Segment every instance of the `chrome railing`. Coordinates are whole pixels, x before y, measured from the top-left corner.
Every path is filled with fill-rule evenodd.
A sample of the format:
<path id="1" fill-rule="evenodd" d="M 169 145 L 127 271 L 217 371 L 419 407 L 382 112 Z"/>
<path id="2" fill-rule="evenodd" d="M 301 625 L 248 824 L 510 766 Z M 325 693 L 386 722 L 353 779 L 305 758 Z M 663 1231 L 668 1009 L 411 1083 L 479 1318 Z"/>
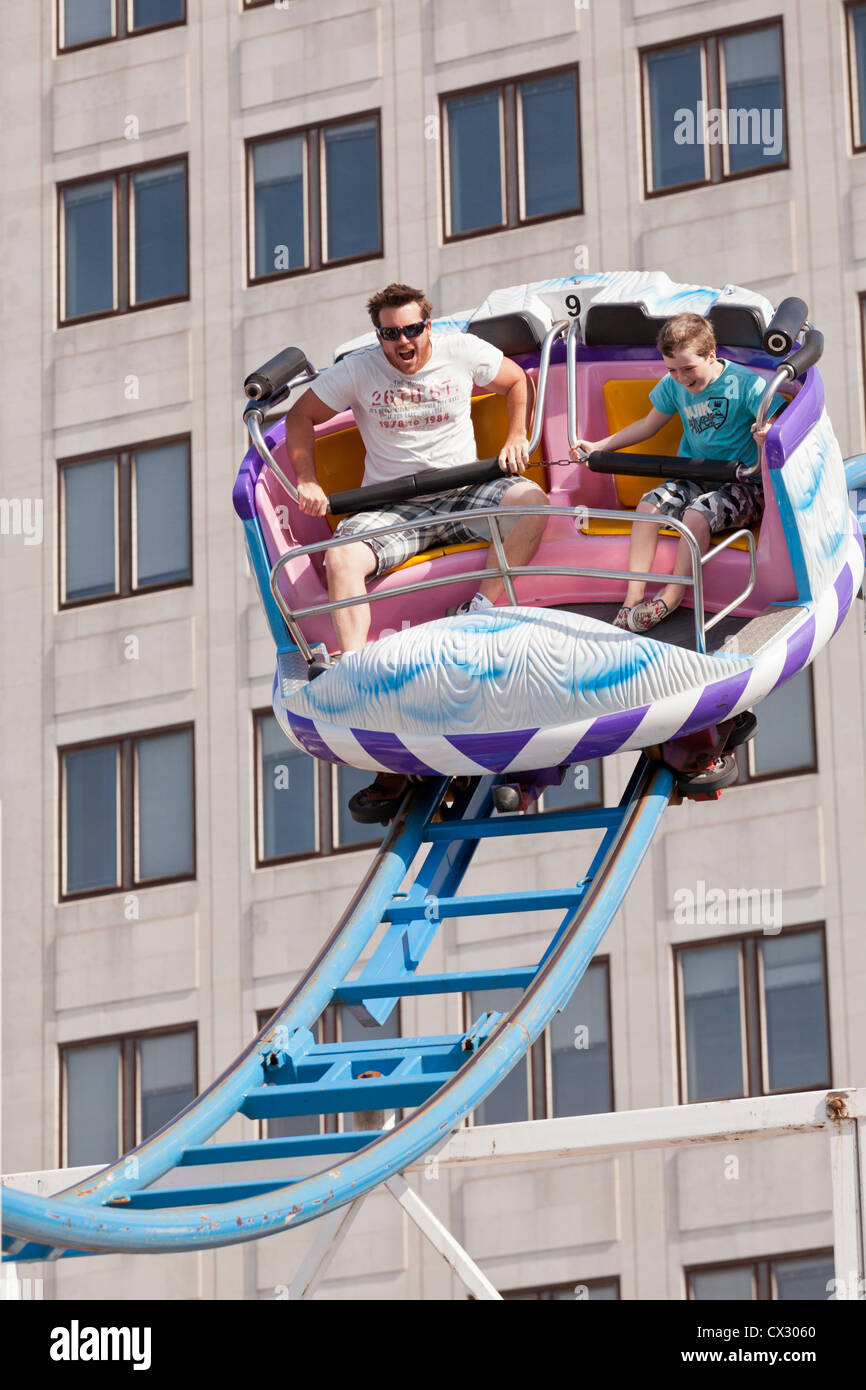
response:
<path id="1" fill-rule="evenodd" d="M 333 536 L 326 540 L 292 548 L 279 558 L 270 571 L 270 589 L 292 637 L 307 663 L 314 660 L 313 652 L 299 626 L 299 619 L 444 586 L 501 577 L 511 605 L 518 606 L 514 579 L 542 575 L 554 575 L 632 580 L 653 583 L 671 583 L 672 575 L 666 572 L 646 572 L 574 565 L 570 566 L 539 565 L 512 566 L 506 558 L 500 526 L 503 516 L 500 508 L 478 508 L 459 513 L 461 522 L 471 518 L 488 520 L 498 564 L 479 570 L 426 579 L 375 593 L 368 593 L 300 608 L 290 608 L 278 584 L 281 573 L 291 560 L 361 541 L 367 536 L 383 536 L 406 528 L 405 520 L 348 537 Z M 694 588 L 695 647 L 699 654 L 706 654 L 706 633 L 750 595 L 756 583 L 756 548 L 751 531 L 738 530 L 702 557 L 694 534 L 682 523 L 671 517 L 620 510 L 557 506 L 509 507 L 507 520 L 520 515 L 570 516 L 579 532 L 591 520 L 642 521 L 676 531 L 688 546 L 692 574 L 674 577 L 678 583 Z M 743 535 L 747 538 L 750 561 L 748 586 L 707 623 L 704 618 L 703 567 L 718 552 Z"/>

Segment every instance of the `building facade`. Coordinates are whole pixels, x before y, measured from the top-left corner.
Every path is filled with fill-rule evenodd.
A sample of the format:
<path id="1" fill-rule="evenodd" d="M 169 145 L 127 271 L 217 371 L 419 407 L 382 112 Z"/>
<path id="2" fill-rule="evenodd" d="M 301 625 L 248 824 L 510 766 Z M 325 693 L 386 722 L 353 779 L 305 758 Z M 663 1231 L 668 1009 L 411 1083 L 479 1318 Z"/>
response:
<path id="1" fill-rule="evenodd" d="M 862 296 L 866 295 L 866 4 L 747 0 L 476 0 L 229 0 L 49 0 L 11 7 L 0 37 L 4 78 L 3 552 L 3 1172 L 108 1161 L 151 1131 L 225 1068 L 289 991 L 352 893 L 370 853 L 343 812 L 347 784 L 275 743 L 268 713 L 274 656 L 229 499 L 244 440 L 241 384 L 248 371 L 290 342 L 326 366 L 336 345 L 366 331 L 364 300 L 392 279 L 425 287 L 439 314 L 478 304 L 493 288 L 591 269 L 664 269 L 674 280 L 803 296 L 827 340 L 822 369 L 831 417 L 846 456 L 863 449 Z M 810 674 L 768 707 L 742 782 L 718 801 L 673 809 L 575 1002 L 479 1120 L 642 1108 L 791 1089 L 866 1084 L 866 700 L 866 648 L 860 602 Z M 725 1146 L 418 1177 L 421 1194 L 502 1292 L 529 1297 L 817 1296 L 833 1269 L 827 1140 L 817 1135 Z M 316 1232 L 314 1225 L 272 1239 L 206 1254 L 66 1260 L 41 1268 L 47 1298 L 279 1299 Z M 355 1299 L 450 1299 L 466 1293 L 385 1193 L 367 1199 L 318 1296 Z M 446 921 L 429 956 L 431 970 L 526 964 L 541 954 L 548 918 Z M 480 852 L 468 888 L 544 886 L 583 872 L 589 831 L 564 842 L 527 836 L 519 864 L 491 843 Z M 410 1000 L 401 1026 L 414 1033 L 457 1032 L 485 1000 Z M 630 760 L 609 758 L 559 799 L 619 798 Z M 290 811 L 269 791 L 283 762 L 292 772 Z M 254 1122 L 237 1120 L 220 1137 L 255 1137 Z"/>

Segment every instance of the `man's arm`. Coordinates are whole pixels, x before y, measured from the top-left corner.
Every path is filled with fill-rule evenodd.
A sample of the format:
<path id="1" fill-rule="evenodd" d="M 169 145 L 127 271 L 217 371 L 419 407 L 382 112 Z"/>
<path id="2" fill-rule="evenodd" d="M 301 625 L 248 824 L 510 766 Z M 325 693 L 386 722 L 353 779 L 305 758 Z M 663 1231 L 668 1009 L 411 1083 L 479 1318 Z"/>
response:
<path id="1" fill-rule="evenodd" d="M 315 444 L 314 427 L 332 419 L 338 412 L 330 408 L 309 388 L 296 402 L 286 416 L 286 448 L 297 479 L 299 499 L 301 510 L 314 516 L 323 516 L 327 510 L 328 500 L 327 495 L 318 483 L 315 467 Z"/>
<path id="2" fill-rule="evenodd" d="M 529 462 L 528 442 L 526 428 L 527 382 L 526 374 L 519 366 L 507 358 L 503 358 L 499 371 L 489 384 L 491 389 L 497 393 L 505 395 L 509 421 L 508 435 L 499 455 L 500 468 L 505 472 L 518 473 L 524 471 Z"/>

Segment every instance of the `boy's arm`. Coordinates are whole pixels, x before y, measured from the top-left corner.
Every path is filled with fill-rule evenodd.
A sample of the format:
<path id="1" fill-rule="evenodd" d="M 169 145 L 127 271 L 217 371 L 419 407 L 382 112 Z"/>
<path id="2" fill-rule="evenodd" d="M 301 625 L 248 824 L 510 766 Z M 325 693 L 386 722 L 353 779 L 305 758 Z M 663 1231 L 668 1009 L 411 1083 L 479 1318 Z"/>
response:
<path id="1" fill-rule="evenodd" d="M 296 402 L 287 414 L 285 435 L 287 451 L 297 479 L 300 509 L 314 516 L 324 515 L 327 509 L 327 495 L 316 480 L 315 460 L 314 427 L 331 419 L 339 412 L 327 407 L 310 387 Z"/>
<path id="2" fill-rule="evenodd" d="M 578 440 L 577 445 L 569 451 L 571 459 L 579 459 L 579 450 L 588 453 L 620 449 L 634 444 L 643 442 L 658 433 L 671 417 L 671 414 L 661 412 L 653 406 L 646 416 L 612 435 L 597 441 Z"/>

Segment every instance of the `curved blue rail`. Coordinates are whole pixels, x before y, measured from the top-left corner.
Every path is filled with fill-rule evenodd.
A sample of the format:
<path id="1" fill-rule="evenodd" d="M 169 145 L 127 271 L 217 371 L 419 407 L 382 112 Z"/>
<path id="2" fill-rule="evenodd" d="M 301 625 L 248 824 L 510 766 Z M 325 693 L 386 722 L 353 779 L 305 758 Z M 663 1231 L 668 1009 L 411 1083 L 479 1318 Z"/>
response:
<path id="1" fill-rule="evenodd" d="M 410 797 L 336 929 L 303 980 L 233 1067 L 157 1135 L 83 1184 L 47 1199 L 5 1188 L 2 1215 L 9 1259 L 30 1260 L 65 1251 L 157 1252 L 201 1249 L 246 1241 L 305 1223 L 356 1198 L 444 1144 L 463 1118 L 502 1081 L 572 994 L 627 892 L 673 794 L 673 775 L 667 767 L 641 756 L 618 808 L 493 817 L 490 777 L 474 783 L 444 812 L 445 781 L 424 783 Z M 591 827 L 604 833 L 588 870 L 573 888 L 460 897 L 456 891 L 481 839 L 491 837 Z M 511 988 L 524 985 L 524 994 L 509 1015 L 486 1013 L 462 1035 L 316 1046 L 310 1027 L 331 1001 L 350 1003 L 372 1024 L 384 1021 L 399 999 L 409 994 Z M 565 914 L 539 963 L 520 969 L 422 976 L 417 969 L 445 916 L 565 907 Z M 417 1106 L 394 1129 L 227 1143 L 203 1143 L 235 1112 L 250 1116 L 327 1113 Z M 338 1165 L 288 1183 L 286 1177 L 185 1188 L 151 1188 L 171 1168 L 294 1156 L 343 1154 Z M 386 928 L 372 956 L 356 980 L 346 978 L 381 922 Z M 423 842 L 429 850 L 408 893 L 397 891 Z"/>

